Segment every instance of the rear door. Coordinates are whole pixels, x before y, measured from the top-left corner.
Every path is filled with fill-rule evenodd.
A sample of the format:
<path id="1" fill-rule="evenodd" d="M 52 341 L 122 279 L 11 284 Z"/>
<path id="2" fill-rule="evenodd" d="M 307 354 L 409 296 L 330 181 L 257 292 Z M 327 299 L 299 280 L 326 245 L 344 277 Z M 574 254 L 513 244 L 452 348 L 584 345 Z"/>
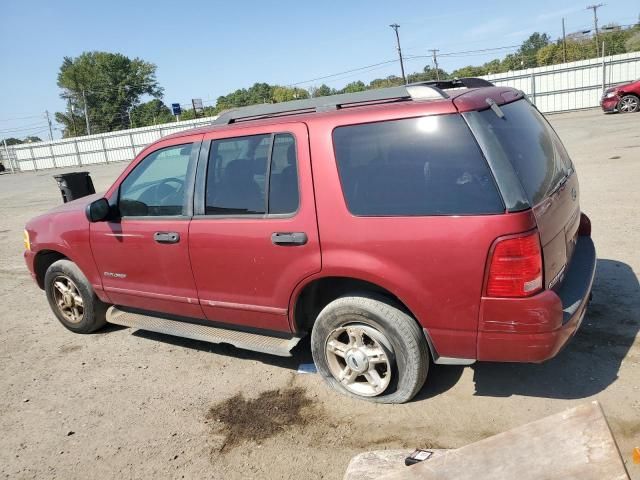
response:
<path id="1" fill-rule="evenodd" d="M 510 162 L 533 209 L 537 224 L 543 249 L 545 284 L 546 288 L 553 288 L 561 284 L 565 268 L 571 258 L 576 242 L 580 218 L 579 187 L 573 165 L 560 139 L 541 113 L 525 99 L 500 106 L 504 115 L 502 119 L 491 109 L 479 113 L 485 125 L 485 131 L 501 149 Z"/>
<path id="2" fill-rule="evenodd" d="M 254 128 L 207 133 L 199 162 L 194 215 L 189 231 L 191 261 L 202 309 L 209 320 L 260 329 L 288 332 L 290 328 L 288 317 L 289 300 L 296 285 L 308 276 L 320 270 L 321 262 L 307 130 L 302 122 Z"/>

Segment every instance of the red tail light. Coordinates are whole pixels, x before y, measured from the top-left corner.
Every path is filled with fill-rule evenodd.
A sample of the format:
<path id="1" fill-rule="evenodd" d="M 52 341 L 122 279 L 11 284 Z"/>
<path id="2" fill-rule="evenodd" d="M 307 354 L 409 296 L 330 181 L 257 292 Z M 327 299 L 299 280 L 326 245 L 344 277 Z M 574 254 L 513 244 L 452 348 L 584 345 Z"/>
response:
<path id="1" fill-rule="evenodd" d="M 525 236 L 509 238 L 499 240 L 494 249 L 490 262 L 486 293 L 489 297 L 525 297 L 530 296 L 542 290 L 543 285 L 542 262 L 541 250 L 538 231 Z"/>

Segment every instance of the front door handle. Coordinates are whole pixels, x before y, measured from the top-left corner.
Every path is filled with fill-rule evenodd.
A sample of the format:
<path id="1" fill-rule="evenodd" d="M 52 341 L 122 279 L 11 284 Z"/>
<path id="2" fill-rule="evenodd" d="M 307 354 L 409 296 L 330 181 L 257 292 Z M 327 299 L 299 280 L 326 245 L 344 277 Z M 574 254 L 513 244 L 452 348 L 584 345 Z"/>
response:
<path id="1" fill-rule="evenodd" d="M 308 240 L 306 233 L 302 232 L 274 232 L 271 237 L 272 243 L 276 245 L 290 246 L 294 246 L 305 245 Z"/>
<path id="2" fill-rule="evenodd" d="M 180 239 L 179 233 L 175 232 L 154 232 L 154 239 L 157 243 L 170 244 L 178 243 Z"/>

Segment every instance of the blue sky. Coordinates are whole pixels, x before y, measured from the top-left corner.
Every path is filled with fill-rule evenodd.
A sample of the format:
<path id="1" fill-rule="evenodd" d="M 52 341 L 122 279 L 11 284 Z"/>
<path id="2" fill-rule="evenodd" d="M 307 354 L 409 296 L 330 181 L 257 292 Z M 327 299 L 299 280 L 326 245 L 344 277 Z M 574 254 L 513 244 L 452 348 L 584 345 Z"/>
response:
<path id="1" fill-rule="evenodd" d="M 333 0 L 319 2 L 289 1 L 276 2 L 239 0 L 227 1 L 111 0 L 104 2 L 56 0 L 5 0 L 0 28 L 0 53 L 3 59 L 0 77 L 0 137 L 22 137 L 33 133 L 46 138 L 44 111 L 62 111 L 64 107 L 55 81 L 63 56 L 76 56 L 87 50 L 119 52 L 131 57 L 140 57 L 157 65 L 157 78 L 165 90 L 164 103 L 189 103 L 191 98 L 200 98 L 213 105 L 216 97 L 259 81 L 287 85 L 397 58 L 394 35 L 388 24 L 399 22 L 403 53 L 407 56 L 428 55 L 431 47 L 447 53 L 517 45 L 535 31 L 547 32 L 554 38 L 561 36 L 561 18 L 565 16 L 567 33 L 590 28 L 593 14 L 585 9 L 587 2 L 541 0 L 534 2 L 497 1 L 484 3 L 468 0 L 454 2 Z M 610 22 L 629 24 L 637 22 L 640 9 L 637 0 L 609 0 L 599 11 L 600 25 Z M 396 62 L 324 80 L 329 86 L 338 88 L 353 80 L 367 80 L 400 73 Z M 478 64 L 516 50 L 512 48 L 487 55 L 465 53 L 440 57 L 440 66 L 448 71 L 468 64 Z M 420 71 L 429 59 L 407 59 L 407 72 Z M 323 83 L 318 81 L 298 85 L 304 87 Z"/>

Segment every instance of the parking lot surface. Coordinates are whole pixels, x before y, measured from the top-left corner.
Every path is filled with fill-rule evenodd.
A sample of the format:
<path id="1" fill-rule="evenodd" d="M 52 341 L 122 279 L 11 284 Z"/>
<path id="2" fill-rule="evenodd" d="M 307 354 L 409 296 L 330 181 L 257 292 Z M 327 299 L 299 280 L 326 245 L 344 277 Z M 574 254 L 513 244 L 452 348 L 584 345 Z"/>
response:
<path id="1" fill-rule="evenodd" d="M 53 176 L 61 170 L 0 176 L 0 475 L 4 478 L 203 478 L 226 479 L 267 478 L 341 478 L 351 456 L 371 449 L 428 447 L 455 448 L 590 400 L 600 400 L 633 480 L 640 479 L 640 466 L 631 463 L 632 448 L 640 445 L 640 301 L 640 115 L 606 115 L 594 110 L 549 116 L 574 161 L 580 179 L 582 208 L 591 218 L 599 258 L 592 305 L 576 338 L 554 359 L 541 365 L 480 363 L 470 367 L 432 366 L 425 386 L 413 402 L 403 405 L 375 405 L 341 396 L 326 388 L 317 374 L 297 374 L 298 364 L 311 362 L 308 342 L 301 342 L 290 359 L 149 333 L 112 327 L 93 335 L 75 335 L 62 327 L 50 311 L 44 293 L 32 282 L 22 259 L 22 232 L 25 221 L 62 201 Z M 98 191 L 106 189 L 126 165 L 121 163 L 88 167 Z"/>

